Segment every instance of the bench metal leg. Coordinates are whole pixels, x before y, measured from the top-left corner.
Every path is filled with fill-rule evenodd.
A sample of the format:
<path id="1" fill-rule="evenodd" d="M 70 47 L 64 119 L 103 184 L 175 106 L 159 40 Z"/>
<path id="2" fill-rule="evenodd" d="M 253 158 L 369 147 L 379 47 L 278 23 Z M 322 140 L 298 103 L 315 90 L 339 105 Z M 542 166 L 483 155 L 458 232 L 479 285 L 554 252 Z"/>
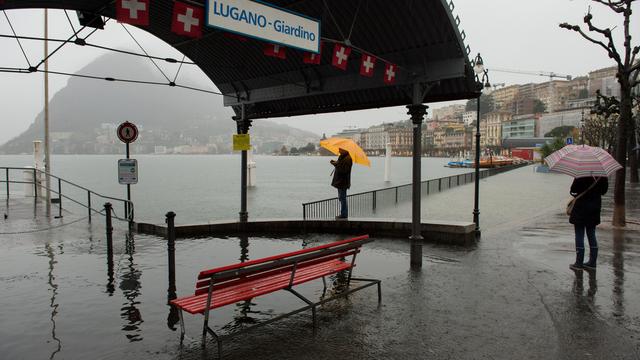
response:
<path id="1" fill-rule="evenodd" d="M 206 346 L 206 334 L 208 333 L 212 335 L 217 344 L 219 358 L 223 357 L 222 356 L 222 337 L 218 335 L 207 325 L 206 324 L 203 330 L 203 334 L 202 347 L 205 348 Z"/>
<path id="2" fill-rule="evenodd" d="M 303 301 L 311 308 L 312 312 L 312 317 L 314 330 L 314 332 L 317 325 L 316 312 L 316 304 L 299 293 L 291 288 L 287 288 L 286 290 L 290 292 Z"/>
<path id="3" fill-rule="evenodd" d="M 381 284 L 381 280 L 375 279 L 356 278 L 352 278 L 352 280 L 357 281 L 368 282 L 369 284 L 359 288 L 360 289 L 371 285 L 375 283 L 377 285 L 378 295 L 378 302 L 381 303 L 382 299 Z"/>

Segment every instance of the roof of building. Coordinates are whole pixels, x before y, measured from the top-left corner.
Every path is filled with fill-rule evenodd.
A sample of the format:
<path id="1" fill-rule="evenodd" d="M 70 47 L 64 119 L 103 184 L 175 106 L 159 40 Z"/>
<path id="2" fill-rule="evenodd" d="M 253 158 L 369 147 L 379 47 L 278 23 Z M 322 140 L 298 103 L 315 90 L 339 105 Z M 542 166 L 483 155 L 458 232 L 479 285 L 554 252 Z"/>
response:
<path id="1" fill-rule="evenodd" d="M 151 6 L 149 25 L 141 27 L 176 48 L 199 66 L 225 96 L 224 103 L 240 114 L 240 104 L 244 103 L 247 118 L 265 118 L 405 105 L 412 103 L 412 85 L 419 81 L 425 88 L 424 103 L 471 98 L 477 96 L 473 71 L 468 57 L 469 49 L 464 44 L 464 33 L 458 29 L 459 18 L 453 16 L 454 4 L 447 0 L 420 1 L 402 0 L 391 2 L 384 0 L 353 1 L 335 0 L 270 0 L 270 4 L 323 21 L 321 31 L 324 46 L 321 65 L 304 65 L 302 51 L 287 49 L 287 57 L 283 60 L 263 55 L 264 42 L 252 39 L 242 39 L 209 27 L 203 29 L 203 38 L 194 40 L 171 33 L 173 0 L 153 0 Z M 6 0 L 0 3 L 0 9 L 37 8 L 45 7 L 85 11 L 113 18 L 115 14 L 115 0 Z M 347 38 L 354 49 L 345 72 L 330 65 L 334 43 L 344 43 Z M 359 76 L 360 56 L 364 51 L 379 58 L 373 78 Z M 389 86 L 383 82 L 384 62 L 395 64 L 399 67 L 395 84 Z M 205 0 L 188 0 L 189 4 L 202 5 Z"/>

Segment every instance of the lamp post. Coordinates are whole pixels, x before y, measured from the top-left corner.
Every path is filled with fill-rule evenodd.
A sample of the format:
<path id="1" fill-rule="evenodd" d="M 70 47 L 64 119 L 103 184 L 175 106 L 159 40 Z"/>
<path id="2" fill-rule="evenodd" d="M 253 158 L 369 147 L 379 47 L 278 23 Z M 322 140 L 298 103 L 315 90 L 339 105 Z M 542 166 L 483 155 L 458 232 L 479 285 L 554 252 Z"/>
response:
<path id="1" fill-rule="evenodd" d="M 581 114 L 580 129 L 580 141 L 581 145 L 584 145 L 584 131 L 585 123 L 584 114 L 584 110 L 583 108 Z"/>
<path id="2" fill-rule="evenodd" d="M 481 136 L 480 131 L 480 98 L 482 94 L 482 90 L 485 88 L 490 88 L 491 86 L 489 82 L 488 71 L 484 66 L 484 62 L 479 52 L 474 61 L 473 65 L 478 92 L 477 105 L 476 136 L 475 171 L 475 188 L 474 201 L 473 220 L 475 224 L 476 237 L 480 237 L 479 218 L 479 192 L 480 170 L 480 140 Z"/>

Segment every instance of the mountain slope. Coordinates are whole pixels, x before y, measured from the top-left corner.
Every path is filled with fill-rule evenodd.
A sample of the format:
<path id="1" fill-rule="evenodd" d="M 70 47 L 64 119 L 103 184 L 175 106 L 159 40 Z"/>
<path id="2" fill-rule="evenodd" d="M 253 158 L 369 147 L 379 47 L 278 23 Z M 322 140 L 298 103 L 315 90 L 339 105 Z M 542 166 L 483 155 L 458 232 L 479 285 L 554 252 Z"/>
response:
<path id="1" fill-rule="evenodd" d="M 171 87 L 90 80 L 81 78 L 70 78 L 67 86 L 59 91 L 50 101 L 50 128 L 54 153 L 103 153 L 120 152 L 121 147 L 116 142 L 113 126 L 124 121 L 134 122 L 141 130 L 140 140 L 136 142 L 139 152 L 153 152 L 153 148 L 158 145 L 171 147 L 185 145 L 204 147 L 208 145 L 217 152 L 230 152 L 231 135 L 237 129 L 231 118 L 233 111 L 223 106 L 221 96 Z M 97 59 L 77 72 L 98 76 L 115 76 L 126 79 L 157 79 L 157 71 L 148 60 L 116 54 L 107 54 Z M 258 119 L 251 128 L 252 142 L 258 146 L 264 142 L 269 142 L 272 148 L 277 143 L 290 146 L 298 146 L 319 140 L 319 135 Z M 23 133 L 0 147 L 0 153 L 14 154 L 31 152 L 33 140 L 43 138 L 44 116 L 41 112 L 30 127 Z"/>

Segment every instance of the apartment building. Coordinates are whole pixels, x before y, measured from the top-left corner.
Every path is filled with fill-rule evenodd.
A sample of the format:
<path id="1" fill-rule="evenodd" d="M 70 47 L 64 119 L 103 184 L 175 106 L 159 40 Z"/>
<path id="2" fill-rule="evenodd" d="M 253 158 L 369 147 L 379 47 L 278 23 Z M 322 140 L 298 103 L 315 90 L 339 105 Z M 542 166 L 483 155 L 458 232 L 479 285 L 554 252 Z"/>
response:
<path id="1" fill-rule="evenodd" d="M 498 147 L 501 145 L 502 135 L 502 123 L 505 122 L 510 121 L 512 117 L 512 112 L 495 111 L 485 114 L 485 132 L 484 136 L 485 140 L 484 144 L 488 147 Z"/>
<path id="2" fill-rule="evenodd" d="M 539 114 L 529 114 L 525 115 L 520 115 L 514 116 L 509 120 L 502 123 L 502 139 L 523 138 L 532 138 L 536 137 L 536 125 L 540 116 Z"/>
<path id="3" fill-rule="evenodd" d="M 504 87 L 496 90 L 491 93 L 494 101 L 494 105 L 496 110 L 507 111 L 513 111 L 515 104 L 519 94 L 520 86 L 518 85 L 512 85 L 510 86 Z"/>
<path id="4" fill-rule="evenodd" d="M 589 83 L 588 87 L 590 96 L 595 96 L 597 90 L 600 90 L 601 94 L 607 96 L 614 96 L 620 98 L 620 87 L 617 81 L 616 75 L 617 71 L 617 67 L 610 67 L 596 70 L 589 73 Z"/>

